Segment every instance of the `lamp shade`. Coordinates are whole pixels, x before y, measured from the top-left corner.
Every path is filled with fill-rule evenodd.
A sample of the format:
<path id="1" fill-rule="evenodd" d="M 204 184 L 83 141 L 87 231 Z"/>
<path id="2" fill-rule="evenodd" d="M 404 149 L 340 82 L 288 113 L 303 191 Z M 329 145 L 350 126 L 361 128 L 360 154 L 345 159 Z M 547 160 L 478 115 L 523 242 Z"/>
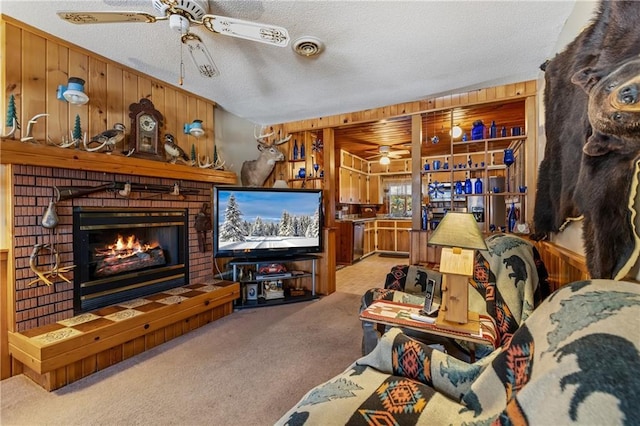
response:
<path id="1" fill-rule="evenodd" d="M 389 165 L 390 163 L 390 159 L 389 157 L 385 155 L 380 158 L 379 163 L 382 165 Z"/>
<path id="2" fill-rule="evenodd" d="M 453 212 L 448 212 L 436 228 L 429 239 L 427 244 L 434 245 L 470 249 L 487 250 L 487 247 L 473 214 L 469 213 Z"/>

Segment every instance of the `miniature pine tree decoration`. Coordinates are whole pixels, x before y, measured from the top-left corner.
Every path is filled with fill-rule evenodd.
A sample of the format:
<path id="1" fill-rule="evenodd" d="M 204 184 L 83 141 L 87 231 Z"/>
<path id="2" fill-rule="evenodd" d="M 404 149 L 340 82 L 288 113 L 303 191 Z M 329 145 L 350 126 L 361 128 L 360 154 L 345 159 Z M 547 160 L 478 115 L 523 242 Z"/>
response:
<path id="1" fill-rule="evenodd" d="M 191 151 L 191 161 L 195 163 L 197 159 L 196 155 L 196 151 L 195 144 L 192 144 Z"/>
<path id="2" fill-rule="evenodd" d="M 81 120 L 79 115 L 77 114 L 75 118 L 75 122 L 73 131 L 72 136 L 75 142 L 82 139 Z"/>
<path id="3" fill-rule="evenodd" d="M 15 97 L 12 93 L 9 99 L 5 125 L 10 128 L 13 127 L 14 123 L 13 121 L 15 120 L 16 129 L 20 129 L 20 126 L 16 112 Z"/>
<path id="4" fill-rule="evenodd" d="M 81 122 L 80 117 L 77 113 L 75 120 L 74 127 L 72 133 L 72 140 L 74 143 L 74 148 L 79 149 L 81 141 L 83 140 L 82 135 Z"/>

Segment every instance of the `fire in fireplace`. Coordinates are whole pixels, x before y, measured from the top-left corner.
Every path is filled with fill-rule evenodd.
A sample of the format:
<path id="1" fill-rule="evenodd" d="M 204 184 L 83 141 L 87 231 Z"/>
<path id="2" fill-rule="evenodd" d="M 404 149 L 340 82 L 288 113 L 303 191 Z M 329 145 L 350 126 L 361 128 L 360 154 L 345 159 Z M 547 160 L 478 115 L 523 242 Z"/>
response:
<path id="1" fill-rule="evenodd" d="M 123 209 L 75 207 L 73 221 L 74 261 L 76 268 L 74 275 L 74 310 L 79 313 L 188 284 L 188 209 Z"/>

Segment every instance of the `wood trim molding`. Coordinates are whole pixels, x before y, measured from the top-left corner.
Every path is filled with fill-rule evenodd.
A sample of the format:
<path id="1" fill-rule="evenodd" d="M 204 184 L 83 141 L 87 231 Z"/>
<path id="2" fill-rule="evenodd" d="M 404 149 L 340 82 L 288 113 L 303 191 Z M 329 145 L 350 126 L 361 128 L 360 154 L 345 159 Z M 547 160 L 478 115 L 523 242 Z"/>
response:
<path id="1" fill-rule="evenodd" d="M 205 169 L 183 165 L 151 160 L 127 157 L 115 154 L 95 153 L 70 149 L 64 149 L 42 145 L 3 140 L 1 143 L 2 155 L 0 159 L 1 164 L 17 164 L 60 168 L 152 177 L 169 177 L 173 179 L 214 183 L 215 184 L 237 184 L 237 176 L 234 172 Z"/>
<path id="2" fill-rule="evenodd" d="M 324 117 L 320 117 L 281 124 L 287 132 L 293 132 L 309 130 L 318 130 L 324 128 L 341 126 L 374 121 L 396 117 L 448 109 L 461 106 L 476 105 L 533 97 L 537 96 L 537 84 L 536 79 L 505 85 L 473 90 L 465 92 L 448 94 L 442 96 L 359 111 Z"/>

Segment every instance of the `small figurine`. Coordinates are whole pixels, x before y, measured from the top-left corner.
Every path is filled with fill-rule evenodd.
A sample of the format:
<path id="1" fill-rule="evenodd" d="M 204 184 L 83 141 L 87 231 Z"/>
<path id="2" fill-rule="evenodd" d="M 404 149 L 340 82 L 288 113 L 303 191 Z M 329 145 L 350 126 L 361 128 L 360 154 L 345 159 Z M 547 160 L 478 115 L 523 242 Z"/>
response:
<path id="1" fill-rule="evenodd" d="M 101 149 L 106 147 L 107 153 L 111 153 L 117 144 L 123 140 L 125 135 L 125 126 L 120 123 L 116 123 L 113 128 L 105 131 L 95 136 L 90 140 L 87 145 L 86 140 L 84 144 L 86 151 L 93 152 L 101 150 Z M 90 148 L 87 146 L 93 143 L 99 143 L 100 145 L 95 148 Z"/>
<path id="2" fill-rule="evenodd" d="M 188 165 L 192 165 L 189 157 L 183 149 L 175 143 L 175 139 L 173 135 L 169 134 L 165 134 L 164 139 L 164 145 L 165 153 L 170 163 L 175 164 L 178 159 L 180 159 Z"/>
<path id="3" fill-rule="evenodd" d="M 206 238 L 207 232 L 212 229 L 211 215 L 209 209 L 209 204 L 205 202 L 202 206 L 199 212 L 195 218 L 195 224 L 194 226 L 197 232 L 198 244 L 199 250 L 203 253 L 207 251 L 206 244 Z"/>

